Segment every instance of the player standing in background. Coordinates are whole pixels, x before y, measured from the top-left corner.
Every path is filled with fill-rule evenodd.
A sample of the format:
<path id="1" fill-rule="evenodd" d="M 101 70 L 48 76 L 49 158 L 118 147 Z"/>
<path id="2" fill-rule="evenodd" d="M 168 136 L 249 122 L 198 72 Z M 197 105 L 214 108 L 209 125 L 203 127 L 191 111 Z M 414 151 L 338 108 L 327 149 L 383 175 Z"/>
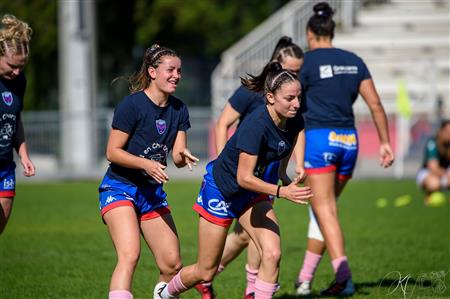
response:
<path id="1" fill-rule="evenodd" d="M 350 295 L 355 292 L 350 269 L 344 248 L 344 238 L 339 221 L 336 200 L 351 177 L 357 160 L 358 143 L 352 106 L 360 93 L 369 107 L 378 134 L 380 143 L 379 152 L 381 165 L 386 168 L 392 165 L 394 157 L 390 144 L 387 119 L 384 109 L 381 103 L 370 74 L 363 60 L 351 52 L 333 47 L 332 42 L 335 24 L 332 18 L 334 13 L 328 3 L 322 2 L 313 6 L 314 14 L 307 23 L 307 39 L 310 50 L 305 55 L 305 59 L 300 75 L 305 98 L 304 109 L 306 146 L 304 164 L 299 163 L 295 171 L 301 171 L 304 167 L 308 177 L 304 183 L 312 189 L 314 196 L 311 200 L 312 211 L 310 215 L 307 249 L 302 267 L 296 285 L 297 295 L 309 295 L 311 291 L 311 283 L 316 269 L 326 248 L 329 254 L 336 277 L 335 281 L 320 294 L 328 296 Z M 314 214 L 317 218 L 319 225 L 317 224 Z"/>
<path id="2" fill-rule="evenodd" d="M 29 44 L 31 37 L 32 30 L 26 23 L 11 15 L 4 15 L 1 20 L 0 35 L 0 91 L 1 95 L 0 110 L 0 235 L 3 231 L 7 223 L 12 210 L 15 193 L 15 171 L 16 165 L 13 159 L 13 150 L 15 149 L 19 157 L 24 170 L 24 176 L 29 177 L 35 175 L 35 167 L 29 157 L 25 140 L 24 129 L 21 117 L 21 112 L 23 108 L 23 101 L 26 85 L 26 81 L 23 71 L 29 55 Z"/>
<path id="3" fill-rule="evenodd" d="M 163 185 L 169 178 L 165 172 L 167 157 L 171 150 L 174 163 L 177 167 L 192 166 L 198 159 L 192 155 L 187 148 L 187 131 L 190 127 L 188 110 L 182 101 L 171 95 L 175 91 L 181 77 L 181 60 L 173 50 L 155 45 L 145 51 L 140 71 L 130 78 L 132 94 L 124 98 L 115 109 L 110 135 L 107 146 L 106 156 L 111 163 L 99 188 L 101 214 L 107 226 L 117 254 L 118 260 L 110 282 L 109 299 L 128 299 L 133 298 L 131 291 L 132 278 L 140 255 L 140 235 L 142 234 L 154 256 L 160 272 L 160 280 L 167 282 L 178 272 L 182 265 L 177 231 L 169 209 Z"/>
<path id="4" fill-rule="evenodd" d="M 313 195 L 308 187 L 297 187 L 302 178 L 297 176 L 292 182 L 286 175 L 286 168 L 298 135 L 303 129 L 303 119 L 299 113 L 301 87 L 296 75 L 284 70 L 278 62 L 270 62 L 259 76 L 252 76 L 248 79 L 242 79 L 242 83 L 251 90 L 258 92 L 264 90 L 267 104 L 259 107 L 245 119 L 227 143 L 217 159 L 206 165 L 207 172 L 194 208 L 200 215 L 199 222 L 199 249 L 197 263 L 183 268 L 168 284 L 160 284 L 160 298 L 172 298 L 202 282 L 211 281 L 215 275 L 219 266 L 225 244 L 228 229 L 235 217 L 255 243 L 261 258 L 261 262 L 255 282 L 255 299 L 272 298 L 277 286 L 281 250 L 279 226 L 271 203 L 267 195 L 285 198 L 295 203 L 304 203 Z M 276 160 L 281 160 L 280 175 L 283 185 L 268 183 L 261 179 L 267 166 Z"/>
<path id="5" fill-rule="evenodd" d="M 234 93 L 225 106 L 217 122 L 215 131 L 216 141 L 216 148 L 218 155 L 222 151 L 228 139 L 228 130 L 239 120 L 238 127 L 249 114 L 257 108 L 265 104 L 264 92 L 253 92 L 246 87 L 241 85 Z M 223 254 L 218 270 L 219 273 L 248 246 L 246 270 L 247 286 L 245 292 L 245 296 L 252 298 L 254 291 L 254 283 L 257 276 L 260 263 L 260 257 L 257 249 L 247 233 L 243 229 L 239 222 L 236 222 L 232 233 L 228 234 Z M 271 56 L 270 61 L 277 61 L 281 64 L 282 68 L 294 74 L 298 73 L 303 63 L 303 51 L 297 44 L 293 43 L 291 37 L 283 36 L 279 40 Z M 279 160 L 268 166 L 262 179 L 268 183 L 277 184 L 278 180 L 278 176 Z M 202 294 L 202 299 L 211 299 L 215 298 L 211 282 L 196 285 L 196 289 Z M 301 135 L 305 134 L 302 130 Z"/>
<path id="6" fill-rule="evenodd" d="M 425 191 L 425 197 L 424 201 L 425 205 L 441 204 L 439 202 L 435 203 L 432 202 L 432 193 L 443 191 L 447 191 L 449 188 L 450 174 L 450 120 L 446 120 L 442 122 L 436 135 L 428 139 L 425 147 L 423 164 L 417 175 L 417 184 Z M 440 193 L 440 197 L 445 200 L 445 196 Z M 436 193 L 436 198 L 440 198 L 438 193 Z"/>

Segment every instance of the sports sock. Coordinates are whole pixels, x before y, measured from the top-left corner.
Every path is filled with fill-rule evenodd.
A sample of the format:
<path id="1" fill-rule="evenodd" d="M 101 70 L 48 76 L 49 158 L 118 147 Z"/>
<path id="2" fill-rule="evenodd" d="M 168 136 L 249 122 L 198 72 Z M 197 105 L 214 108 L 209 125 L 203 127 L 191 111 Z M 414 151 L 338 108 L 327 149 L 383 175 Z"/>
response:
<path id="1" fill-rule="evenodd" d="M 332 264 L 336 277 L 336 282 L 340 283 L 345 281 L 351 277 L 351 272 L 349 267 L 348 260 L 346 256 L 343 256 L 332 260 Z"/>
<path id="2" fill-rule="evenodd" d="M 133 299 L 133 297 L 132 293 L 126 290 L 114 290 L 109 292 L 109 299 Z"/>
<path id="3" fill-rule="evenodd" d="M 317 254 L 307 250 L 305 254 L 303 265 L 298 277 L 298 282 L 311 281 L 312 281 L 315 272 L 321 260 L 322 256 L 322 255 Z"/>
<path id="4" fill-rule="evenodd" d="M 184 285 L 181 280 L 181 276 L 180 275 L 181 271 L 179 271 L 172 279 L 168 284 L 167 288 L 163 291 L 163 295 L 167 289 L 167 294 L 174 297 L 175 296 L 176 296 L 180 293 L 187 290 L 188 288 L 184 286 Z"/>
<path id="5" fill-rule="evenodd" d="M 250 268 L 248 264 L 245 265 L 246 273 L 247 284 L 245 292 L 246 295 L 255 292 L 255 281 L 257 277 L 258 271 L 260 269 L 256 269 L 256 270 Z"/>
<path id="6" fill-rule="evenodd" d="M 271 283 L 265 282 L 256 278 L 255 283 L 255 299 L 271 299 L 273 296 L 278 287 L 278 283 Z"/>

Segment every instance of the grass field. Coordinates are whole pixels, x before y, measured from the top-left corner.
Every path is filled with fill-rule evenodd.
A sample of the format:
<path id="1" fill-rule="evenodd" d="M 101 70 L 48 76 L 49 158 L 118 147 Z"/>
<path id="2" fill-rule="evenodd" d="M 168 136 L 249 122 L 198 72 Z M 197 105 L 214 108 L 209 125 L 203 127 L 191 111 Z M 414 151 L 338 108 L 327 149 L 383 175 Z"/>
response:
<path id="1" fill-rule="evenodd" d="M 0 236 L 0 298 L 107 298 L 109 279 L 115 264 L 115 254 L 106 229 L 98 215 L 97 182 L 69 182 L 25 184 L 19 182 L 13 213 L 5 232 Z M 342 223 L 346 236 L 346 247 L 357 292 L 354 298 L 450 298 L 450 242 L 449 207 L 431 208 L 423 206 L 421 194 L 412 181 L 354 181 L 349 184 L 340 201 L 340 210 Z M 278 200 L 275 207 L 281 225 L 283 250 L 280 278 L 281 288 L 275 298 L 294 298 L 293 285 L 304 254 L 307 219 L 307 209 L 303 206 L 297 206 L 284 200 Z M 172 182 L 165 186 L 180 236 L 183 260 L 187 265 L 195 260 L 197 248 L 197 217 L 191 209 L 199 187 L 199 181 L 186 182 Z M 215 287 L 220 299 L 242 298 L 245 282 L 244 270 L 245 255 L 242 255 L 216 278 Z M 158 275 L 151 255 L 143 242 L 141 259 L 134 280 L 133 291 L 135 298 L 152 298 L 151 294 Z M 322 289 L 333 279 L 332 270 L 327 257 L 322 262 L 313 285 L 315 291 Z M 412 202 L 402 207 L 394 207 L 394 199 L 405 194 L 411 195 Z M 376 208 L 376 200 L 381 197 L 387 198 L 387 207 Z M 200 298 L 194 290 L 183 294 L 182 298 Z"/>

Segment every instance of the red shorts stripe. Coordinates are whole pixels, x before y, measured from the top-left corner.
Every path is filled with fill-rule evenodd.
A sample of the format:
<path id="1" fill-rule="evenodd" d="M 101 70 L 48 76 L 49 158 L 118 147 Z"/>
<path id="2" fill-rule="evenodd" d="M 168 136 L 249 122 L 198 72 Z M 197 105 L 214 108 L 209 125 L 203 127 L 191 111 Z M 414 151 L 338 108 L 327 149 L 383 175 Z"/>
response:
<path id="1" fill-rule="evenodd" d="M 14 197 L 16 193 L 15 194 L 15 190 L 9 190 L 7 191 L 0 191 L 0 197 Z"/>
<path id="2" fill-rule="evenodd" d="M 134 208 L 134 206 L 132 202 L 128 200 L 119 200 L 115 202 L 108 205 L 101 210 L 101 216 L 103 217 L 105 213 L 117 207 L 126 206 L 130 206 Z"/>
<path id="3" fill-rule="evenodd" d="M 327 173 L 331 172 L 336 171 L 336 165 L 332 165 L 328 166 L 319 168 L 311 168 L 305 169 L 306 174 L 320 174 Z"/>
<path id="4" fill-rule="evenodd" d="M 204 218 L 208 221 L 214 224 L 224 227 L 228 227 L 232 224 L 233 220 L 232 218 L 220 218 L 210 214 L 201 206 L 196 203 L 195 203 L 193 207 L 193 211 L 194 209 L 200 216 Z"/>
<path id="5" fill-rule="evenodd" d="M 337 177 L 338 180 L 342 182 L 344 182 L 349 180 L 353 177 L 352 176 L 351 174 L 347 175 L 342 174 L 338 174 Z"/>
<path id="6" fill-rule="evenodd" d="M 139 220 L 143 221 L 152 219 L 157 218 L 170 213 L 171 212 L 169 207 L 162 207 L 150 212 L 144 214 L 139 216 Z"/>

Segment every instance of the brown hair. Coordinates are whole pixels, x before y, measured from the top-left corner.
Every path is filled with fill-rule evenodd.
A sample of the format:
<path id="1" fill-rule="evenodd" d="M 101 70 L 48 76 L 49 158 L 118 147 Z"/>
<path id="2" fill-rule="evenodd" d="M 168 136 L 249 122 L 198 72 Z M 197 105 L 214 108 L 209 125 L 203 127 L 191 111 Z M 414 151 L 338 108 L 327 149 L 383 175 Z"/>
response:
<path id="1" fill-rule="evenodd" d="M 150 67 L 157 68 L 162 61 L 162 57 L 166 56 L 179 57 L 175 51 L 171 49 L 154 44 L 149 48 L 145 51 L 142 64 L 140 70 L 128 78 L 130 85 L 130 92 L 134 93 L 135 92 L 140 91 L 146 88 L 150 85 L 151 79 L 147 69 Z"/>
<path id="2" fill-rule="evenodd" d="M 0 56 L 4 56 L 8 53 L 13 54 L 23 55 L 27 56 L 29 52 L 29 43 L 31 38 L 32 30 L 27 23 L 24 22 L 15 17 L 16 16 L 6 14 L 2 17 L 1 21 L 0 34 Z"/>

